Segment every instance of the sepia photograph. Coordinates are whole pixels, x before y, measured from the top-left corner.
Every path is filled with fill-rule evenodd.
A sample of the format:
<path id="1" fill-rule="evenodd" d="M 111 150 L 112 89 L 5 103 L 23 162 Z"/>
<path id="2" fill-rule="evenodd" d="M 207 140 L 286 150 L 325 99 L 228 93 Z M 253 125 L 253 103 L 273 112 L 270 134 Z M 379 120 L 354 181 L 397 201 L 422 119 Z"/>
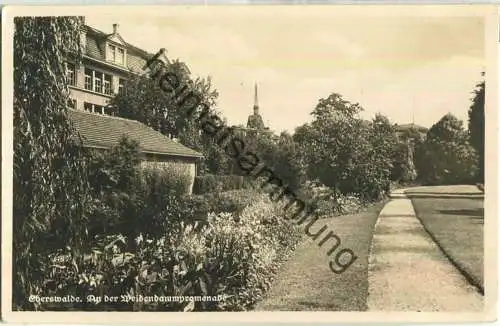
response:
<path id="1" fill-rule="evenodd" d="M 244 320 L 306 321 L 321 320 L 479 321 L 494 320 L 497 292 L 496 151 L 499 14 L 494 6 L 411 6 L 243 5 L 45 7 L 4 7 L 2 13 L 2 309 L 5 318 L 15 321 L 93 320 L 102 323 L 109 317 L 113 321 L 173 320 L 169 312 L 187 312 L 176 316 L 175 320 L 225 321 Z"/>

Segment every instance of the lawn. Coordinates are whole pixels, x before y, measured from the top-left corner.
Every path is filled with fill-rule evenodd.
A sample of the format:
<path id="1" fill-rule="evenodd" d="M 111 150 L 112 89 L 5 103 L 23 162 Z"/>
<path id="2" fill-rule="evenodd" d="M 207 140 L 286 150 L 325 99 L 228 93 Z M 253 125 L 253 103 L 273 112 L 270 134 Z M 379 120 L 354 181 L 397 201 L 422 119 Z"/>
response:
<path id="1" fill-rule="evenodd" d="M 360 213 L 336 217 L 320 220 L 314 227 L 313 232 L 320 229 L 324 224 L 328 224 L 328 230 L 334 231 L 341 239 L 341 248 L 350 248 L 359 258 L 345 272 L 339 275 L 335 274 L 329 269 L 328 262 L 335 258 L 335 251 L 329 259 L 325 254 L 329 249 L 326 245 L 320 248 L 317 243 L 307 240 L 298 247 L 294 255 L 284 265 L 276 277 L 271 289 L 263 300 L 254 309 L 258 311 L 273 310 L 306 311 L 310 310 L 337 311 L 363 311 L 367 310 L 366 301 L 368 294 L 368 256 L 374 227 L 378 214 L 385 203 L 379 203 Z"/>
<path id="2" fill-rule="evenodd" d="M 426 229 L 438 244 L 451 261 L 464 273 L 471 283 L 483 290 L 484 288 L 484 271 L 483 260 L 484 256 L 483 241 L 484 207 L 484 202 L 481 197 L 472 195 L 462 195 L 462 198 L 458 197 L 440 197 L 435 191 L 428 197 L 425 196 L 425 189 L 419 189 L 417 190 L 409 190 L 405 193 L 412 201 L 416 214 Z M 412 197 L 412 193 L 419 195 Z M 467 193 L 463 190 L 462 194 Z"/>

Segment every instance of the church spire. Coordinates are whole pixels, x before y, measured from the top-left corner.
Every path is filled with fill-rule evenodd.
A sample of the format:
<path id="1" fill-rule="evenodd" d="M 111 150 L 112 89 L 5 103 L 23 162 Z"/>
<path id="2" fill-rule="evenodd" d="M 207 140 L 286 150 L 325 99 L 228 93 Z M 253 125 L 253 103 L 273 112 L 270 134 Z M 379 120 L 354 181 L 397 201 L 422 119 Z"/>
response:
<path id="1" fill-rule="evenodd" d="M 247 128 L 262 130 L 265 128 L 262 117 L 260 116 L 259 111 L 258 96 L 257 83 L 255 83 L 254 88 L 254 99 L 253 114 L 249 116 L 247 124 Z"/>
<path id="2" fill-rule="evenodd" d="M 254 112 L 257 113 L 258 113 L 259 106 L 258 103 L 258 95 L 257 84 L 255 81 L 254 90 Z"/>

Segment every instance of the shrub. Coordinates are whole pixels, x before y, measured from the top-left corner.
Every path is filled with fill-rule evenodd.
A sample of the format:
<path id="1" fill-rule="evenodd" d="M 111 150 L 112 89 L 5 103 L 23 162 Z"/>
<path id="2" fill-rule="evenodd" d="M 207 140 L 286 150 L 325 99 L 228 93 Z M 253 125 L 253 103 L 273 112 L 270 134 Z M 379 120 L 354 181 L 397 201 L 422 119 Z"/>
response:
<path id="1" fill-rule="evenodd" d="M 273 276 L 282 260 L 293 250 L 301 238 L 303 232 L 296 226 L 289 223 L 282 218 L 283 210 L 279 204 L 272 203 L 267 195 L 261 194 L 256 202 L 244 209 L 237 221 L 231 221 L 239 232 L 232 236 L 246 240 L 253 254 L 246 272 L 246 278 L 240 281 L 244 285 L 228 286 L 226 290 L 232 297 L 225 303 L 230 310 L 244 310 L 250 308 L 269 288 Z M 224 260 L 232 260 L 229 253 Z"/>
<path id="2" fill-rule="evenodd" d="M 219 191 L 221 190 L 217 187 L 219 186 L 216 180 L 216 176 L 214 175 L 205 175 L 201 176 L 196 176 L 195 179 L 193 187 L 193 193 L 196 194 L 200 194 Z"/>
<path id="3" fill-rule="evenodd" d="M 166 169 L 144 168 L 142 173 L 144 178 L 146 182 L 153 182 L 157 184 L 157 187 L 160 187 L 168 189 L 172 191 L 179 196 L 183 196 L 189 194 L 190 182 L 190 178 L 188 174 L 180 173 L 174 170 Z"/>
<path id="4" fill-rule="evenodd" d="M 123 136 L 116 146 L 106 151 L 93 151 L 89 152 L 89 165 L 88 172 L 89 182 L 93 197 L 92 201 L 88 209 L 89 213 L 89 231 L 90 235 L 94 235 L 103 234 L 107 232 L 116 233 L 122 232 L 121 227 L 136 210 L 132 207 L 136 203 L 137 185 L 140 176 L 138 167 L 141 160 L 138 143 Z"/>
<path id="5" fill-rule="evenodd" d="M 219 193 L 217 197 L 219 201 L 217 204 L 219 205 L 218 209 L 214 210 L 216 212 L 229 212 L 234 213 L 237 215 L 241 214 L 244 209 L 251 204 L 255 202 L 259 195 L 257 191 L 250 189 L 242 189 L 238 190 L 233 190 Z"/>
<path id="6" fill-rule="evenodd" d="M 220 192 L 239 189 L 245 188 L 246 189 L 252 187 L 252 183 L 247 177 L 236 175 L 209 175 L 197 176 L 195 179 L 193 190 L 193 194 L 201 194 L 213 192 Z"/>
<path id="7" fill-rule="evenodd" d="M 174 223 L 190 217 L 189 212 L 184 212 L 182 198 L 188 193 L 190 184 L 189 176 L 169 169 L 141 168 L 139 164 L 141 162 L 137 143 L 123 138 L 117 146 L 109 151 L 94 154 L 90 170 L 90 181 L 95 197 L 89 210 L 90 220 L 89 227 L 91 235 L 114 234 L 123 234 L 129 241 L 138 234 L 142 233 L 155 238 L 159 236 L 159 232 L 163 232 Z"/>
<path id="8" fill-rule="evenodd" d="M 143 233 L 149 237 L 155 239 L 167 232 L 175 225 L 189 218 L 189 215 L 184 212 L 183 193 L 178 191 L 182 190 L 182 186 L 168 178 L 168 174 L 165 174 L 161 171 L 150 170 L 145 172 L 137 185 L 137 195 L 136 199 L 128 208 L 128 220 L 127 235 L 135 236 L 140 233 Z"/>
<path id="9" fill-rule="evenodd" d="M 193 220 L 200 221 L 207 221 L 208 213 L 213 211 L 213 208 L 215 200 L 215 194 L 209 193 L 211 194 L 199 195 L 192 195 L 186 198 L 183 203 L 184 207 L 184 211 L 190 212 Z"/>

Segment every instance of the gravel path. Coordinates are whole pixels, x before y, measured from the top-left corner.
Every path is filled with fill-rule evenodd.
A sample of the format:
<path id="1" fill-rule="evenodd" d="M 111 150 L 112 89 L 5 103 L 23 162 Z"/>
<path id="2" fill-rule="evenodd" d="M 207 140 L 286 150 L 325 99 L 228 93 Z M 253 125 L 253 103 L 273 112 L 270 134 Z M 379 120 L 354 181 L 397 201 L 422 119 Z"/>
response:
<path id="1" fill-rule="evenodd" d="M 394 193 L 391 200 L 380 213 L 375 229 L 369 261 L 368 283 L 369 281 L 368 311 L 423 311 L 428 312 L 443 311 L 448 312 L 453 311 L 468 312 L 483 310 L 483 296 L 476 291 L 446 258 L 424 229 L 416 217 L 410 200 L 404 194 L 403 189 Z"/>

